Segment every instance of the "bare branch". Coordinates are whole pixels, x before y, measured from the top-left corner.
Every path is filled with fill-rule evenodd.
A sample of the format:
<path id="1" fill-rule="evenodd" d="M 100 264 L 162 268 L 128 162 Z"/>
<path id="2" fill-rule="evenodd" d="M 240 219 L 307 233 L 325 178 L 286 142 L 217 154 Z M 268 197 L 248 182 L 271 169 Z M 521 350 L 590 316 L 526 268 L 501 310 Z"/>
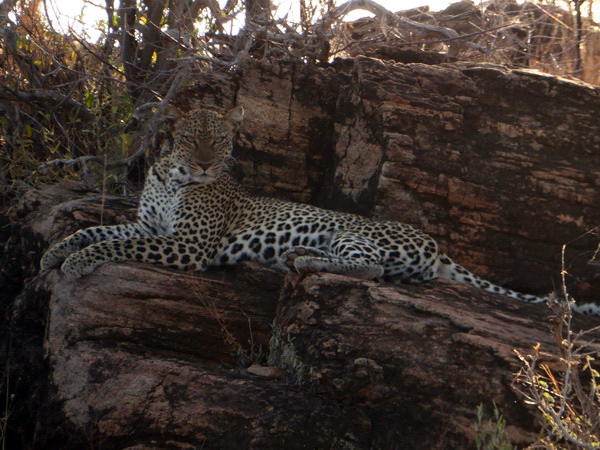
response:
<path id="1" fill-rule="evenodd" d="M 86 107 L 82 104 L 56 91 L 49 91 L 35 90 L 27 91 L 10 89 L 5 86 L 0 86 L 0 99 L 12 101 L 33 102 L 41 102 L 45 104 L 49 104 L 54 109 L 62 107 L 76 110 L 84 120 L 89 121 L 95 120 L 95 115 Z"/>
<path id="2" fill-rule="evenodd" d="M 87 164 L 89 162 L 95 162 L 102 163 L 102 157 L 92 156 L 83 156 L 73 159 L 56 159 L 51 161 L 45 162 L 40 165 L 40 170 L 45 170 L 54 167 L 66 166 L 83 165 Z"/>
<path id="3" fill-rule="evenodd" d="M 380 20 L 384 20 L 394 26 L 403 29 L 408 29 L 419 34 L 427 36 L 435 35 L 443 38 L 451 42 L 449 54 L 453 55 L 457 53 L 460 47 L 467 46 L 483 52 L 487 52 L 486 48 L 474 43 L 461 41 L 463 38 L 454 29 L 419 23 L 409 19 L 398 16 L 372 0 L 350 0 L 331 10 L 324 19 L 315 25 L 317 27 L 331 24 L 338 21 L 352 11 L 357 10 L 365 10 L 371 12 Z"/>

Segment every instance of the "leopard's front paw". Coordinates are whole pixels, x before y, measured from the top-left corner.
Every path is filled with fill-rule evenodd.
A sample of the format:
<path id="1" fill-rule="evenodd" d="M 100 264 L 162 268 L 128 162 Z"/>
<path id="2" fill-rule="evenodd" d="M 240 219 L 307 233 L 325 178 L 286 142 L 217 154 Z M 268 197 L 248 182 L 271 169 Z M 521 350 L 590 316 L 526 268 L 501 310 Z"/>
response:
<path id="1" fill-rule="evenodd" d="M 103 263 L 101 262 L 94 261 L 86 258 L 82 251 L 71 254 L 64 262 L 61 267 L 62 272 L 68 275 L 78 278 L 82 276 L 87 275 L 94 271 L 96 267 L 97 267 Z"/>
<path id="2" fill-rule="evenodd" d="M 40 261 L 40 266 L 41 270 L 48 270 L 54 268 L 59 267 L 68 255 L 65 249 L 62 245 L 58 244 L 49 249 L 43 256 Z"/>

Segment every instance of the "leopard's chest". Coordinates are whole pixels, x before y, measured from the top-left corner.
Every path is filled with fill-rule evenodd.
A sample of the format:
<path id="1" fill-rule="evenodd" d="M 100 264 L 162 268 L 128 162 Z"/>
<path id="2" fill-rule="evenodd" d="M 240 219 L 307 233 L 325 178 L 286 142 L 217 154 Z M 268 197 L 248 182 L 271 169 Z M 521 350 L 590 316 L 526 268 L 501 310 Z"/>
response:
<path id="1" fill-rule="evenodd" d="M 141 197 L 138 210 L 138 222 L 152 235 L 165 235 L 171 233 L 172 214 L 174 203 L 173 192 L 168 188 L 164 182 L 153 175 L 149 175 L 147 182 Z"/>

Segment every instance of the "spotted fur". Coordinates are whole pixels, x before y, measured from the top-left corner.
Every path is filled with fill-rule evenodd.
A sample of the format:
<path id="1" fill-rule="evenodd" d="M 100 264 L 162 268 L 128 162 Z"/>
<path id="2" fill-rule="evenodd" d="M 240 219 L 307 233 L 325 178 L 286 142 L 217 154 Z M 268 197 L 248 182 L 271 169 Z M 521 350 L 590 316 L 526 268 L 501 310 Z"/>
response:
<path id="1" fill-rule="evenodd" d="M 150 169 L 140 202 L 137 223 L 126 225 L 92 227 L 78 232 L 52 247 L 42 258 L 41 267 L 46 270 L 60 265 L 64 273 L 76 276 L 88 275 L 98 266 L 110 261 L 143 261 L 179 269 L 203 271 L 210 266 L 234 265 L 246 260 L 253 260 L 285 271 L 294 270 L 300 273 L 329 272 L 370 279 L 379 279 L 396 283 L 420 283 L 438 278 L 444 278 L 474 285 L 490 292 L 503 294 L 521 301 L 542 302 L 549 298 L 523 294 L 493 284 L 479 278 L 440 252 L 437 243 L 429 236 L 414 227 L 396 222 L 374 220 L 355 215 L 325 210 L 313 206 L 248 195 L 228 173 L 234 135 L 242 120 L 243 109 L 236 107 L 223 116 L 209 110 L 194 110 L 184 117 L 174 108 L 167 109 L 167 117 L 176 121 L 172 153 L 159 161 Z M 600 315 L 598 306 L 582 305 L 581 311 Z"/>

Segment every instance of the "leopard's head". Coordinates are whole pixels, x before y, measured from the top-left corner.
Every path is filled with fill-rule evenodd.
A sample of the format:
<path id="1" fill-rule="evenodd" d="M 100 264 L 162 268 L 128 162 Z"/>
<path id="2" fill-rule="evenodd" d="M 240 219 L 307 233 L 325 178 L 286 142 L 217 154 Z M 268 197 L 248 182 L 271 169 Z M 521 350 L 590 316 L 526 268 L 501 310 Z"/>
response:
<path id="1" fill-rule="evenodd" d="M 202 109 L 193 110 L 184 115 L 174 107 L 167 107 L 165 113 L 166 118 L 173 121 L 174 142 L 171 157 L 172 164 L 170 176 L 181 183 L 194 183 L 209 184 L 215 181 L 227 168 L 230 163 L 234 137 L 242 121 L 244 112 L 242 107 L 238 106 L 222 115 L 210 110 Z"/>

